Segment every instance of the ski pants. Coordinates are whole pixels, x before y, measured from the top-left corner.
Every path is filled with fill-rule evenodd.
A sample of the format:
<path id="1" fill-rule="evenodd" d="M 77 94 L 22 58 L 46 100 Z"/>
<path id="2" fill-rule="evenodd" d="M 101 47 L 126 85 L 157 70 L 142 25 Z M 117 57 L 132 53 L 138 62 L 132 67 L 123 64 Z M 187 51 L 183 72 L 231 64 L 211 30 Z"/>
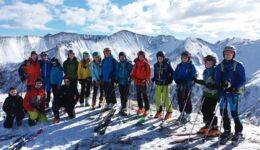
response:
<path id="1" fill-rule="evenodd" d="M 179 90 L 178 88 L 177 92 L 177 96 L 179 108 L 179 111 L 182 112 L 184 110 L 185 113 L 190 114 L 192 111 L 191 97 L 191 93 L 192 93 L 191 89 L 187 89 Z M 186 102 L 186 107 L 185 105 Z"/>
<path id="2" fill-rule="evenodd" d="M 16 115 L 18 116 L 12 115 L 7 114 L 6 118 L 5 118 L 3 126 L 6 128 L 12 128 L 13 124 L 13 120 L 16 119 L 16 123 L 17 123 L 21 122 L 24 117 L 24 116 L 25 115 L 21 116 Z"/>
<path id="3" fill-rule="evenodd" d="M 51 90 L 50 78 L 44 78 L 43 81 L 43 87 L 47 94 L 46 99 L 46 103 L 49 103 L 50 102 L 50 98 Z"/>
<path id="4" fill-rule="evenodd" d="M 28 111 L 29 117 L 29 119 L 33 120 L 37 120 L 41 122 L 47 122 L 48 120 L 45 114 L 44 114 L 40 112 L 34 111 L 35 112 Z"/>
<path id="5" fill-rule="evenodd" d="M 75 118 L 76 116 L 74 106 L 75 108 L 74 104 L 69 104 L 61 103 L 67 100 L 68 100 L 70 99 L 66 99 L 64 100 L 58 101 L 54 101 L 52 107 L 53 112 L 55 120 L 56 119 L 60 119 L 59 110 L 61 107 L 64 107 L 66 111 L 67 115 L 68 113 L 69 118 Z"/>
<path id="6" fill-rule="evenodd" d="M 228 93 L 222 97 L 220 103 L 220 110 L 221 116 L 223 113 L 223 122 L 224 130 L 228 130 L 231 131 L 231 127 L 230 118 L 228 116 L 227 107 L 228 103 L 231 111 L 231 114 L 235 124 L 235 132 L 242 132 L 243 128 L 242 124 L 239 118 L 238 111 L 238 105 L 239 95 L 237 94 Z"/>
<path id="7" fill-rule="evenodd" d="M 150 106 L 147 93 L 147 89 L 146 85 L 136 85 L 137 95 L 137 100 L 139 109 L 140 108 L 144 108 L 143 103 L 143 101 L 145 105 L 145 109 L 146 111 L 150 109 Z"/>
<path id="8" fill-rule="evenodd" d="M 80 99 L 80 103 L 84 103 L 84 97 L 89 98 L 92 84 L 92 80 L 90 76 L 89 78 L 85 79 L 80 79 L 79 82 L 81 85 Z"/>
<path id="9" fill-rule="evenodd" d="M 121 109 L 126 109 L 127 105 L 128 97 L 129 93 L 129 89 L 130 85 L 128 84 L 124 85 L 119 85 L 119 89 L 121 102 Z"/>
<path id="10" fill-rule="evenodd" d="M 94 81 L 93 82 L 93 90 L 92 105 L 95 106 L 96 104 L 96 100 L 98 92 L 99 89 L 100 94 L 99 101 L 100 99 L 99 104 L 101 105 L 103 101 L 103 94 L 104 96 L 103 86 L 100 82 Z"/>
<path id="11" fill-rule="evenodd" d="M 214 118 L 213 123 L 212 121 L 212 126 L 217 125 L 217 117 L 215 117 L 215 108 L 217 103 L 219 99 L 220 98 L 214 97 L 203 97 L 202 100 L 204 99 L 204 101 L 202 105 L 201 111 L 203 115 L 203 122 L 208 126 L 209 126 L 213 118 Z"/>
<path id="12" fill-rule="evenodd" d="M 163 101 L 164 101 L 166 109 L 166 110 L 168 113 L 172 113 L 173 110 L 170 98 L 170 86 L 168 85 L 156 85 L 155 95 L 156 101 L 156 108 L 157 112 L 161 112 L 162 110 L 162 105 Z"/>
<path id="13" fill-rule="evenodd" d="M 106 101 L 107 104 L 116 104 L 116 102 L 115 89 L 114 82 L 104 82 L 104 89 Z"/>

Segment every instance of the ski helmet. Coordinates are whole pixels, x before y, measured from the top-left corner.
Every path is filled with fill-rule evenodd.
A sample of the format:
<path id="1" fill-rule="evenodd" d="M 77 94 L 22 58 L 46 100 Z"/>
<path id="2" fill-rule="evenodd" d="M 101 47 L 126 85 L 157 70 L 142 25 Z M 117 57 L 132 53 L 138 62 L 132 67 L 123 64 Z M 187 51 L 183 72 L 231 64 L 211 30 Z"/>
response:
<path id="1" fill-rule="evenodd" d="M 223 58 L 224 56 L 225 51 L 226 52 L 230 52 L 233 53 L 233 58 L 235 58 L 236 52 L 236 48 L 233 46 L 225 46 L 223 50 Z"/>
<path id="2" fill-rule="evenodd" d="M 158 51 L 160 52 L 157 52 L 156 57 L 159 58 L 157 57 L 161 57 L 165 58 L 165 55 L 163 51 Z"/>
<path id="3" fill-rule="evenodd" d="M 181 56 L 185 56 L 189 58 L 190 60 L 191 56 L 191 53 L 187 51 L 185 51 L 181 53 Z"/>
<path id="4" fill-rule="evenodd" d="M 119 54 L 119 58 L 121 56 L 127 57 L 126 56 L 125 52 L 120 52 Z"/>
<path id="5" fill-rule="evenodd" d="M 89 53 L 86 51 L 83 52 L 83 57 L 89 57 Z"/>
<path id="6" fill-rule="evenodd" d="M 138 57 L 141 55 L 143 55 L 145 58 L 145 52 L 141 50 L 137 53 Z"/>
<path id="7" fill-rule="evenodd" d="M 94 57 L 100 57 L 100 53 L 98 52 L 93 52 L 92 55 Z"/>
<path id="8" fill-rule="evenodd" d="M 204 62 L 208 61 L 212 61 L 213 62 L 213 66 L 217 65 L 216 64 L 216 57 L 215 57 L 211 55 L 207 55 L 207 56 L 203 58 Z"/>

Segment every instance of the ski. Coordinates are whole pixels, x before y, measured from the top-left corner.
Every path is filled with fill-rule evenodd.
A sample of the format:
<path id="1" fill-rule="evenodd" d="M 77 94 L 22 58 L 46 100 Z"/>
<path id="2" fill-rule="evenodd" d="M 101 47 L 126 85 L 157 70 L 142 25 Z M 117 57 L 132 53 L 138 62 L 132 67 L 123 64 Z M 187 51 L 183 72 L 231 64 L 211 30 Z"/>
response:
<path id="1" fill-rule="evenodd" d="M 9 140 L 15 137 L 22 136 L 18 134 L 12 134 L 14 135 L 10 134 L 6 134 L 8 135 L 4 135 L 0 136 L 0 143 L 2 141 Z"/>
<path id="2" fill-rule="evenodd" d="M 186 143 L 189 141 L 192 142 L 190 141 L 201 140 L 199 139 L 204 140 L 205 140 L 205 135 L 198 134 L 193 133 L 189 134 L 180 134 L 178 135 L 178 134 L 174 136 L 184 136 L 191 135 L 196 135 L 194 136 L 181 139 L 178 139 L 172 142 L 171 143 L 171 144 Z M 213 136 L 215 137 L 207 137 L 207 140 L 210 140 L 217 137 L 218 136 Z"/>
<path id="3" fill-rule="evenodd" d="M 232 145 L 235 146 L 236 146 L 240 143 L 245 140 L 245 137 L 241 137 L 241 138 L 235 141 L 232 141 Z"/>
<path id="4" fill-rule="evenodd" d="M 94 132 L 97 132 L 101 134 L 101 135 L 105 133 L 106 129 L 112 118 L 116 110 L 115 109 L 111 109 L 101 122 L 94 128 Z"/>
<path id="5" fill-rule="evenodd" d="M 233 135 L 234 134 L 230 134 L 228 137 L 222 138 L 220 136 L 219 143 L 220 145 L 224 145 L 229 141 L 232 139 Z"/>
<path id="6" fill-rule="evenodd" d="M 132 116 L 131 116 L 128 118 L 122 121 L 124 123 L 126 123 L 140 118 L 144 116 L 138 115 L 134 115 Z"/>
<path id="7" fill-rule="evenodd" d="M 9 149 L 14 150 L 20 149 L 27 143 L 35 139 L 38 135 L 42 133 L 43 129 L 42 128 L 40 129 L 35 132 L 31 134 L 26 134 L 18 138 L 10 145 L 9 144 Z"/>
<path id="8" fill-rule="evenodd" d="M 179 134 L 174 134 L 174 136 L 186 136 L 193 135 L 197 135 L 197 133 L 177 133 Z M 198 135 L 199 135 L 199 134 L 198 133 Z"/>

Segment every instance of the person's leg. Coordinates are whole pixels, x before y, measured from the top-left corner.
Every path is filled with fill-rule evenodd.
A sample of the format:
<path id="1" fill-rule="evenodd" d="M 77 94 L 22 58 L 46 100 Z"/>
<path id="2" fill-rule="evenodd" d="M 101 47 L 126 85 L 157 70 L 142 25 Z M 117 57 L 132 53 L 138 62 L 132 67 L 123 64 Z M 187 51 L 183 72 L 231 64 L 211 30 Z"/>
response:
<path id="1" fill-rule="evenodd" d="M 209 112 L 208 110 L 209 113 L 208 114 L 209 118 L 208 118 L 211 123 L 212 120 L 213 118 L 212 126 L 217 126 L 218 121 L 217 123 L 217 117 L 215 115 L 215 111 L 218 100 L 218 98 L 210 98 L 209 105 L 208 106 Z"/>
<path id="2" fill-rule="evenodd" d="M 109 87 L 109 99 L 110 99 L 112 104 L 116 104 L 116 100 L 115 89 L 114 82 L 110 82 L 109 85 L 110 89 Z"/>
<path id="3" fill-rule="evenodd" d="M 96 105 L 96 101 L 98 90 L 98 86 L 96 82 L 94 80 L 93 83 L 93 91 L 92 102 L 92 106 L 94 109 Z"/>
<path id="4" fill-rule="evenodd" d="M 99 84 L 99 92 L 100 90 L 99 95 L 100 93 L 99 100 L 99 106 L 100 108 L 103 103 L 104 91 L 103 84 Z"/>
<path id="5" fill-rule="evenodd" d="M 109 90 L 110 91 L 109 89 L 110 87 L 108 82 L 104 82 L 103 86 L 104 84 L 104 95 L 105 93 L 106 104 L 110 104 L 111 102 L 111 101 L 110 98 L 109 100 L 110 96 Z"/>
<path id="6" fill-rule="evenodd" d="M 238 113 L 238 100 L 239 96 L 234 94 L 232 94 L 229 101 L 230 108 L 232 117 L 234 121 L 235 125 L 235 133 L 241 133 L 243 129 L 243 126 L 240 120 Z"/>
<path id="7" fill-rule="evenodd" d="M 170 86 L 165 85 L 164 88 L 163 96 L 165 103 L 167 113 L 172 113 L 173 111 L 173 110 L 170 98 Z"/>
<path id="8" fill-rule="evenodd" d="M 230 120 L 228 116 L 227 107 L 228 103 L 228 99 L 223 97 L 220 103 L 220 114 L 222 115 L 223 123 L 223 127 L 225 131 L 230 132 L 231 130 Z"/>
<path id="9" fill-rule="evenodd" d="M 82 79 L 82 81 L 81 79 L 79 83 L 81 84 L 80 100 L 80 104 L 83 104 L 84 102 L 84 98 L 86 86 L 86 81 Z"/>
<path id="10" fill-rule="evenodd" d="M 37 112 L 32 112 L 28 111 L 29 118 L 28 121 L 29 126 L 33 126 L 37 124 L 37 120 L 39 117 L 39 113 Z"/>
<path id="11" fill-rule="evenodd" d="M 148 111 L 150 108 L 150 106 L 148 97 L 147 92 L 147 87 L 146 86 L 142 86 L 142 92 L 143 98 L 145 105 L 145 111 Z"/>
<path id="12" fill-rule="evenodd" d="M 124 101 L 124 85 L 119 85 L 119 90 L 121 103 L 121 111 L 124 107 L 123 105 Z"/>
<path id="13" fill-rule="evenodd" d="M 141 86 L 137 85 L 136 88 L 137 96 L 137 100 L 139 109 L 142 108 L 143 108 L 143 104 L 141 94 Z"/>
<path id="14" fill-rule="evenodd" d="M 208 113 L 212 110 L 209 110 L 212 108 L 209 108 L 210 99 L 206 97 L 203 97 L 204 101 L 202 105 L 202 109 L 201 110 L 203 117 L 203 121 L 207 127 L 208 126 L 210 125 L 210 119 L 211 121 L 210 117 L 210 114 Z"/>
<path id="15" fill-rule="evenodd" d="M 60 119 L 59 112 L 60 107 L 57 101 L 59 100 L 54 99 L 52 106 L 53 113 L 54 115 L 54 119 Z"/>
<path id="16" fill-rule="evenodd" d="M 76 117 L 75 110 L 75 109 L 70 107 L 66 107 L 66 110 L 69 118 L 75 118 Z"/>
<path id="17" fill-rule="evenodd" d="M 183 107 L 184 104 L 183 103 L 184 100 L 183 99 L 183 91 L 179 90 L 177 90 L 177 97 L 179 108 L 179 112 L 182 113 L 184 105 Z"/>
<path id="18" fill-rule="evenodd" d="M 41 113 L 40 112 L 38 120 L 41 122 L 47 122 L 48 120 L 48 119 L 45 114 Z"/>
<path id="19" fill-rule="evenodd" d="M 162 86 L 158 85 L 156 85 L 155 93 L 156 103 L 156 108 L 157 112 L 162 112 L 162 90 L 163 90 Z"/>
<path id="20" fill-rule="evenodd" d="M 192 110 L 191 95 L 192 92 L 191 89 L 190 90 L 186 90 L 185 93 L 185 100 L 183 100 L 187 102 L 186 103 L 185 110 L 186 114 L 191 114 Z"/>
<path id="21" fill-rule="evenodd" d="M 4 128 L 12 128 L 13 124 L 14 117 L 15 116 L 7 115 L 5 119 L 4 124 L 3 123 Z"/>
<path id="22" fill-rule="evenodd" d="M 58 86 L 59 85 L 54 84 L 52 86 L 51 84 L 53 95 L 53 102 L 55 100 L 57 96 Z"/>

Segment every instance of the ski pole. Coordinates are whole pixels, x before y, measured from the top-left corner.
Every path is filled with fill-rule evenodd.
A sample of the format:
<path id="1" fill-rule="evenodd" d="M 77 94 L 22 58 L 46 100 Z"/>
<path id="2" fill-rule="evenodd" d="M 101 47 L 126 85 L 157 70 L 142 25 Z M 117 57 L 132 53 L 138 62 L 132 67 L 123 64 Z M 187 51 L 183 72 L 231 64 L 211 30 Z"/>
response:
<path id="1" fill-rule="evenodd" d="M 184 113 L 187 103 L 187 102 L 189 98 L 191 92 L 191 88 L 188 92 L 187 99 L 186 97 L 185 103 L 183 109 L 181 113 L 181 115 L 180 122 L 183 118 Z M 185 90 L 184 91 L 185 93 Z"/>
<path id="2" fill-rule="evenodd" d="M 205 100 L 205 99 L 204 95 L 201 103 L 200 108 L 196 115 L 195 120 L 192 126 L 190 134 L 191 133 L 192 133 L 196 122 L 200 111 L 201 111 L 202 108 Z M 190 136 L 192 135 L 189 135 L 188 142 L 188 146 L 190 141 Z"/>

